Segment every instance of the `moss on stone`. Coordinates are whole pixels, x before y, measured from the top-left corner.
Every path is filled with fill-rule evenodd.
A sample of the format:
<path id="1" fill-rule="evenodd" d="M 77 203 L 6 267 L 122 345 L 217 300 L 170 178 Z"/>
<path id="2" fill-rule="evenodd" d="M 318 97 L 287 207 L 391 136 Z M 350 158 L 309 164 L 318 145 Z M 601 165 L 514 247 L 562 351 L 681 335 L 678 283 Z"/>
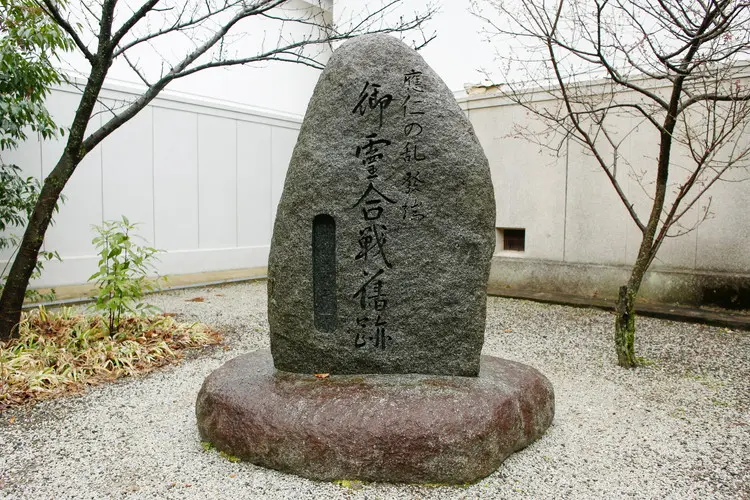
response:
<path id="1" fill-rule="evenodd" d="M 332 481 L 336 484 L 344 488 L 357 490 L 362 488 L 364 486 L 364 482 L 357 480 L 342 479 L 340 480 Z"/>
<path id="2" fill-rule="evenodd" d="M 240 462 L 241 460 L 240 458 L 222 451 L 218 453 L 221 457 L 226 459 L 231 462 L 234 463 Z"/>

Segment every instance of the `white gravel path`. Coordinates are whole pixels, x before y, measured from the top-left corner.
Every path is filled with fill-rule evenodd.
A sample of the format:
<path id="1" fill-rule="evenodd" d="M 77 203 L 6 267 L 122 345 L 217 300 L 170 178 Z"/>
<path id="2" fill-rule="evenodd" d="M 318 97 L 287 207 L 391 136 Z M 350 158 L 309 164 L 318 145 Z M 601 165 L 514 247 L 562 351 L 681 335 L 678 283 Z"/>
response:
<path id="1" fill-rule="evenodd" d="M 214 451 L 204 451 L 199 442 L 194 413 L 195 398 L 205 376 L 233 356 L 268 345 L 264 281 L 222 287 L 176 291 L 153 296 L 153 303 L 186 319 L 198 319 L 226 330 L 229 349 L 211 348 L 175 366 L 141 377 L 94 388 L 81 396 L 60 399 L 0 414 L 0 498 L 295 498 L 617 498 L 750 498 L 750 333 L 639 317 L 636 350 L 654 364 L 630 372 L 616 367 L 611 345 L 613 319 L 611 313 L 490 297 L 485 353 L 527 363 L 541 370 L 551 380 L 556 392 L 556 416 L 546 435 L 526 449 L 510 457 L 495 474 L 467 488 L 364 484 L 351 488 L 304 479 L 244 463 L 232 463 Z M 206 302 L 186 302 L 196 296 L 206 297 Z"/>

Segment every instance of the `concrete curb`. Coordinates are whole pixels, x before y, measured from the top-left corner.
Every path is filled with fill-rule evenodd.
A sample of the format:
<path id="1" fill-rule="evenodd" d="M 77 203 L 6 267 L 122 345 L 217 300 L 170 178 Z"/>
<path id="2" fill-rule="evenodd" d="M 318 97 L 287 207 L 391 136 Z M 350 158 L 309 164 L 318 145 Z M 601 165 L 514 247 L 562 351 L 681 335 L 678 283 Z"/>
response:
<path id="1" fill-rule="evenodd" d="M 636 305 L 636 312 L 641 315 L 669 320 L 704 324 L 741 330 L 750 331 L 750 311 L 743 313 L 733 313 L 729 311 L 717 311 L 679 305 L 662 303 L 642 303 Z M 509 289 L 489 286 L 486 295 L 564 305 L 573 307 L 596 308 L 611 311 L 615 310 L 615 299 L 577 296 L 559 293 Z M 265 274 L 249 277 L 188 284 L 162 288 L 151 293 L 210 286 L 218 286 L 236 283 L 266 280 Z M 22 309 L 27 310 L 41 306 L 50 307 L 56 307 L 83 304 L 94 300 L 90 297 L 81 297 L 50 302 L 25 304 Z"/>
<path id="2" fill-rule="evenodd" d="M 750 314 L 734 313 L 727 311 L 717 311 L 672 304 L 643 303 L 636 305 L 636 312 L 640 315 L 670 320 L 704 324 L 742 330 L 750 330 Z M 488 287 L 488 295 L 509 298 L 528 300 L 578 307 L 586 307 L 614 311 L 615 307 L 615 299 L 576 296 L 557 293 L 529 291 Z"/>
<path id="3" fill-rule="evenodd" d="M 247 277 L 194 283 L 169 286 L 165 286 L 158 289 L 146 292 L 147 295 L 177 290 L 198 288 L 219 286 L 231 284 L 257 281 L 267 279 L 266 274 L 262 275 Z M 80 297 L 43 302 L 27 303 L 22 306 L 22 310 L 26 310 L 35 309 L 39 307 L 51 308 L 78 305 L 89 303 L 95 301 L 95 297 L 91 296 Z"/>

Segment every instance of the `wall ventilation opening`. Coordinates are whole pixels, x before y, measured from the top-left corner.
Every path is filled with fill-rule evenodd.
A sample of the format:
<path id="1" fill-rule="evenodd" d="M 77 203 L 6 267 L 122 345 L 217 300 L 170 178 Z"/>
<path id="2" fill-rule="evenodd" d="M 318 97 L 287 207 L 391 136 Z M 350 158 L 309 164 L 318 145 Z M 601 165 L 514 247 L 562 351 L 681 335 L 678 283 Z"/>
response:
<path id="1" fill-rule="evenodd" d="M 525 228 L 497 228 L 497 235 L 496 246 L 497 250 L 523 252 L 525 251 Z"/>
<path id="2" fill-rule="evenodd" d="M 336 250 L 336 230 L 334 218 L 327 214 L 320 214 L 314 217 L 312 232 L 312 244 L 314 325 L 317 330 L 324 332 L 332 332 L 336 329 L 337 323 Z"/>

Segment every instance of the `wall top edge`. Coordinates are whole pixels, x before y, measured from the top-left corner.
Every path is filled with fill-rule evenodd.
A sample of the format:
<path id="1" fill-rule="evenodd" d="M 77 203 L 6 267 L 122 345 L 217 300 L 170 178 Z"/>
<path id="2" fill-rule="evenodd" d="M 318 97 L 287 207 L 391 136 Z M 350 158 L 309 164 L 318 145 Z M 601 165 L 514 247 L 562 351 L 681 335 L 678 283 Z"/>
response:
<path id="1" fill-rule="evenodd" d="M 486 107 L 492 107 L 517 104 L 503 89 L 506 85 L 502 83 L 486 87 L 486 92 L 471 93 L 468 89 L 465 95 L 454 94 L 461 108 L 465 110 Z M 540 102 L 558 100 L 557 96 L 550 94 L 558 87 L 551 85 L 549 86 L 531 86 L 520 90 L 519 94 L 529 96 L 531 101 Z M 671 87 L 671 81 L 662 79 L 658 80 L 645 75 L 639 75 L 632 78 L 632 82 L 638 82 L 644 88 L 651 90 L 665 89 Z M 750 78 L 750 62 L 741 61 L 732 68 L 732 78 L 744 80 Z M 601 78 L 576 82 L 576 85 L 592 88 L 594 94 L 597 88 L 605 88 L 612 80 Z M 618 87 L 615 92 L 619 94 L 634 92 L 634 90 Z"/>
<path id="2" fill-rule="evenodd" d="M 521 266 L 531 267 L 544 265 L 548 266 L 565 267 L 576 269 L 615 269 L 627 271 L 629 272 L 632 268 L 632 264 L 607 264 L 592 262 L 587 262 L 567 261 L 538 258 L 521 258 L 495 254 L 492 258 L 493 262 L 497 262 L 501 261 L 508 264 L 515 264 Z M 659 266 L 648 269 L 647 274 L 665 274 L 705 276 L 750 277 L 750 273 L 736 271 L 706 268 L 689 268 L 670 266 Z"/>
<path id="3" fill-rule="evenodd" d="M 300 0 L 302 3 L 307 4 L 313 7 L 317 7 L 329 12 L 333 10 L 334 0 Z"/>
<path id="4" fill-rule="evenodd" d="M 288 123 L 297 129 L 302 122 L 303 116 L 298 114 L 288 113 L 271 109 L 253 106 L 180 92 L 164 90 L 156 96 L 155 101 L 164 101 L 201 107 L 261 117 Z M 136 97 L 141 95 L 146 89 L 142 86 L 120 81 L 105 80 L 102 90 L 127 94 Z M 68 78 L 74 85 L 54 85 L 54 89 L 65 92 L 72 92 L 75 85 L 84 85 L 87 81 L 81 77 L 68 75 Z"/>

